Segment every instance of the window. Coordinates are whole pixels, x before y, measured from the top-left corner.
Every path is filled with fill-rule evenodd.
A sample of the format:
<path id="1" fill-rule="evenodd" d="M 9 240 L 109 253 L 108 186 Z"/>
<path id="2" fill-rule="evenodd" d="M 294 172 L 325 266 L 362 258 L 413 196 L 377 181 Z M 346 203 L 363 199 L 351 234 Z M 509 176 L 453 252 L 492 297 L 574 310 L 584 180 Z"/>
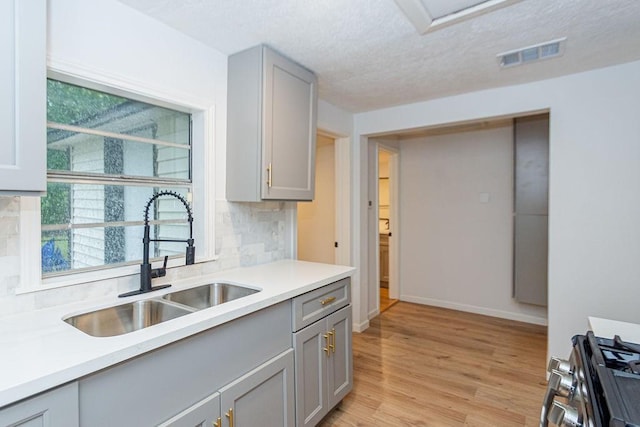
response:
<path id="1" fill-rule="evenodd" d="M 143 211 L 148 199 L 161 190 L 175 191 L 189 200 L 192 193 L 192 173 L 191 114 L 50 79 L 47 86 L 47 177 L 48 182 L 47 195 L 41 199 L 41 244 L 43 277 L 137 263 L 142 258 Z M 183 204 L 173 198 L 159 198 L 150 209 L 151 238 L 186 239 L 190 233 Z M 150 257 L 184 255 L 184 243 L 153 242 Z"/>

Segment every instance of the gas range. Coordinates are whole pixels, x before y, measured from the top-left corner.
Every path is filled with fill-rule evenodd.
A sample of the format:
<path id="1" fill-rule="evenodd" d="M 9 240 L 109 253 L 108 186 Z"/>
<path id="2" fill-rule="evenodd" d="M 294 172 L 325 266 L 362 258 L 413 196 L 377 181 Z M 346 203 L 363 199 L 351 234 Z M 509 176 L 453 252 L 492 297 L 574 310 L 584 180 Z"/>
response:
<path id="1" fill-rule="evenodd" d="M 549 425 L 597 427 L 640 427 L 640 345 L 622 341 L 619 337 L 607 338 L 596 337 L 591 331 L 584 335 L 577 335 L 572 338 L 573 348 L 569 361 L 552 357 L 548 369 L 550 373 L 549 383 L 543 404 L 540 423 L 541 427 Z"/>

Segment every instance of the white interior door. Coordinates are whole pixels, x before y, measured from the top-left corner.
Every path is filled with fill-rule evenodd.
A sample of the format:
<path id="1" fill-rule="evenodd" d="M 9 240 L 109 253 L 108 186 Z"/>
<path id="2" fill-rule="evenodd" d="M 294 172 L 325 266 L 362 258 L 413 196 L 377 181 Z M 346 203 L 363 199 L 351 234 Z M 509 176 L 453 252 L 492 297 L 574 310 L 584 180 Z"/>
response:
<path id="1" fill-rule="evenodd" d="M 335 140 L 320 133 L 317 137 L 316 166 L 316 184 L 314 201 L 308 202 L 297 202 L 297 222 L 298 226 L 297 241 L 297 258 L 301 260 L 334 264 L 336 260 L 336 181 Z"/>

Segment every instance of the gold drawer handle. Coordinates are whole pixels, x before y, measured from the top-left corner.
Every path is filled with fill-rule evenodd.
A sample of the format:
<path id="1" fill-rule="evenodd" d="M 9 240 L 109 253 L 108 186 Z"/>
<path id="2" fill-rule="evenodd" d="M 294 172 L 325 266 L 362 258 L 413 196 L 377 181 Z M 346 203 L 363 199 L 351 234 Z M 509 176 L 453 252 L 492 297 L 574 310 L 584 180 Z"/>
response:
<path id="1" fill-rule="evenodd" d="M 330 333 L 331 337 L 332 337 L 333 345 L 330 346 L 333 352 L 334 353 L 335 353 L 336 347 L 336 331 L 334 327 Z"/>
<path id="2" fill-rule="evenodd" d="M 233 413 L 233 409 L 231 407 L 228 412 L 225 414 L 226 416 L 229 420 L 229 427 L 233 427 L 234 425 Z"/>
<path id="3" fill-rule="evenodd" d="M 222 427 L 222 422 L 220 416 L 219 418 L 218 416 L 217 421 L 216 421 L 212 423 L 213 425 L 213 427 Z"/>
<path id="4" fill-rule="evenodd" d="M 323 306 L 331 303 L 336 300 L 336 297 L 334 296 L 332 296 L 320 301 L 321 305 L 323 305 Z"/>
<path id="5" fill-rule="evenodd" d="M 267 184 L 268 188 L 271 188 L 272 186 L 272 165 L 270 162 L 267 168 Z"/>
<path id="6" fill-rule="evenodd" d="M 330 334 L 324 334 L 323 336 L 325 339 L 327 347 L 323 347 L 323 352 L 324 350 L 327 355 L 327 357 L 330 357 L 331 352 L 330 349 L 332 347 L 331 342 L 329 335 Z"/>

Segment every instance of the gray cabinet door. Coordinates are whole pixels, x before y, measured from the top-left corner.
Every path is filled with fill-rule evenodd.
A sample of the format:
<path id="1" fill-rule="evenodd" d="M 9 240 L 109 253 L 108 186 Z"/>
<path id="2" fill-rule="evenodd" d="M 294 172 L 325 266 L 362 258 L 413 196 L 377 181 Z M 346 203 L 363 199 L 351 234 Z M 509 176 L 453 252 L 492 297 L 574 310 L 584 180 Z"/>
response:
<path id="1" fill-rule="evenodd" d="M 325 415 L 351 391 L 353 382 L 352 361 L 352 346 L 351 335 L 352 327 L 351 306 L 349 305 L 297 332 L 294 336 L 296 386 L 296 412 L 297 426 L 314 426 L 320 422 Z"/>
<path id="2" fill-rule="evenodd" d="M 0 410 L 0 426 L 23 427 L 79 427 L 78 392 L 78 384 L 74 382 L 10 406 L 4 409 Z"/>
<path id="3" fill-rule="evenodd" d="M 295 421 L 294 410 L 294 370 L 293 349 L 289 349 L 281 354 L 236 380 L 220 390 L 223 427 L 253 427 L 257 426 L 270 427 L 293 427 Z"/>
<path id="4" fill-rule="evenodd" d="M 161 424 L 157 427 L 221 427 L 220 406 L 220 394 L 216 392 L 172 418 Z"/>
<path id="5" fill-rule="evenodd" d="M 328 410 L 326 386 L 328 360 L 330 356 L 329 350 L 329 339 L 326 320 L 322 319 L 294 334 L 296 395 L 296 410 L 297 426 L 315 426 L 324 416 Z"/>
<path id="6" fill-rule="evenodd" d="M 46 0 L 8 0 L 0 2 L 0 59 L 3 65 L 0 69 L 0 111 L 0 194 L 14 194 L 37 195 L 46 191 L 46 22 Z"/>
<path id="7" fill-rule="evenodd" d="M 330 349 L 332 355 L 328 358 L 329 366 L 327 370 L 327 386 L 329 409 L 338 404 L 352 389 L 353 378 L 352 365 L 352 344 L 351 340 L 352 334 L 352 327 L 351 306 L 348 306 L 327 317 L 327 330 L 331 332 L 331 336 L 333 343 Z"/>
<path id="8" fill-rule="evenodd" d="M 264 124 L 263 167 L 267 172 L 267 179 L 262 181 L 262 199 L 301 200 L 312 200 L 314 193 L 315 166 L 316 112 L 316 80 L 314 74 L 273 51 L 269 49 L 264 49 L 264 86 L 265 94 L 263 100 Z"/>

